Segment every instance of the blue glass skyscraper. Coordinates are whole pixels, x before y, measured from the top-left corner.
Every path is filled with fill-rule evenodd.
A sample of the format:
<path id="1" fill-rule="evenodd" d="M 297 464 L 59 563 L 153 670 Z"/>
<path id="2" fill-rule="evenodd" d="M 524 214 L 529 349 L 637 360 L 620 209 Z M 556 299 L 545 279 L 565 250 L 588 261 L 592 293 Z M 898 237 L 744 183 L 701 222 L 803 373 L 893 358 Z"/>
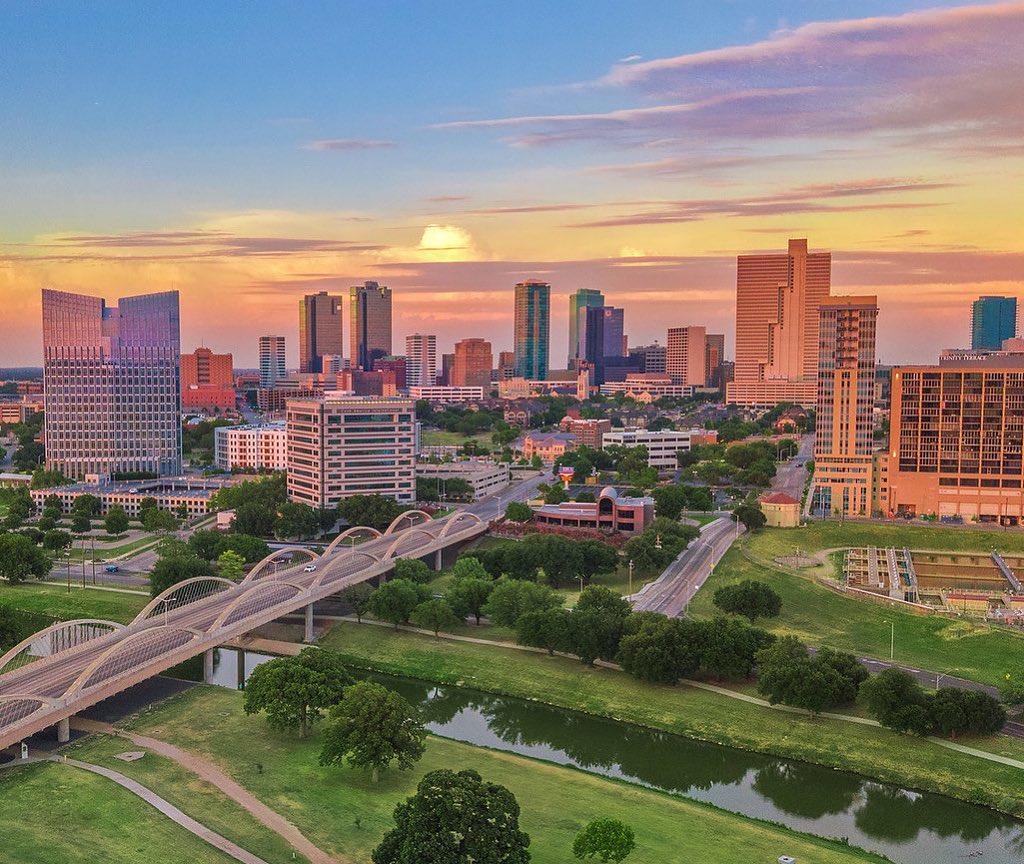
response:
<path id="1" fill-rule="evenodd" d="M 1012 338 L 1016 335 L 1017 301 L 1015 297 L 983 296 L 972 303 L 972 334 L 971 349 L 999 350 L 1004 340 Z"/>

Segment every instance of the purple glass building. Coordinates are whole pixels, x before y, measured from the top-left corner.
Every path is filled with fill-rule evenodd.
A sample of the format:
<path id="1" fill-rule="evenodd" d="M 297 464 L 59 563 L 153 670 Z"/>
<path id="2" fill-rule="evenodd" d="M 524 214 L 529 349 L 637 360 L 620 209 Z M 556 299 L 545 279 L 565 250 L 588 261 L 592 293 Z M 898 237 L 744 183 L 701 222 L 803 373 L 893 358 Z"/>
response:
<path id="1" fill-rule="evenodd" d="M 176 291 L 122 298 L 117 307 L 109 307 L 99 298 L 46 289 L 42 293 L 46 467 L 76 478 L 138 472 L 166 475 L 181 474 L 180 331 L 178 295 Z"/>

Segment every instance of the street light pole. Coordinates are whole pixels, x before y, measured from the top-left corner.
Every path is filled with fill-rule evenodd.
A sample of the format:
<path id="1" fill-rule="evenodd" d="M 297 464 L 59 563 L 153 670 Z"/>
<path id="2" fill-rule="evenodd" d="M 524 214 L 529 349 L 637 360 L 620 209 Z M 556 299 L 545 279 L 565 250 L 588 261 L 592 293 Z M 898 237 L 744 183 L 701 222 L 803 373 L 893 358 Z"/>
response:
<path id="1" fill-rule="evenodd" d="M 894 657 L 894 628 L 895 626 L 894 621 L 886 621 L 883 623 L 889 623 L 891 628 L 890 637 L 890 661 L 893 661 Z"/>
<path id="2" fill-rule="evenodd" d="M 630 596 L 633 594 L 632 583 L 633 585 L 633 574 L 634 562 L 631 558 L 628 563 L 628 592 Z"/>

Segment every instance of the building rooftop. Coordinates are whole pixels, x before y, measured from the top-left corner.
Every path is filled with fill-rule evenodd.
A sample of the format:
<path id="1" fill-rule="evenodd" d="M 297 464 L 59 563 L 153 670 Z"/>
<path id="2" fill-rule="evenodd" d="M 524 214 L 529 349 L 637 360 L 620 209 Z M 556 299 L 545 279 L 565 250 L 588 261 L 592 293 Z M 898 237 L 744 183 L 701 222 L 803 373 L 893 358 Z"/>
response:
<path id="1" fill-rule="evenodd" d="M 776 492 L 763 495 L 759 500 L 763 503 L 774 504 L 800 504 L 798 500 L 787 494 L 782 492 Z"/>

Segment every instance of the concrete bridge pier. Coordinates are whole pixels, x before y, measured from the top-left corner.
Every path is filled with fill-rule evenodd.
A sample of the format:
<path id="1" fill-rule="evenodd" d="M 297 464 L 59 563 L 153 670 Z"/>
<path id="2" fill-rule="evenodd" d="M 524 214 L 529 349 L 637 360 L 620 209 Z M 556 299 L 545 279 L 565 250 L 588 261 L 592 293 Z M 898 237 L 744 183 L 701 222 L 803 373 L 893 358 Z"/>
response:
<path id="1" fill-rule="evenodd" d="M 236 651 L 236 690 L 245 690 L 245 651 L 240 649 Z"/>
<path id="2" fill-rule="evenodd" d="M 438 572 L 443 569 L 443 549 L 439 548 L 435 553 L 434 567 L 433 569 Z"/>
<path id="3" fill-rule="evenodd" d="M 214 673 L 214 648 L 209 648 L 203 654 L 203 683 L 212 685 Z"/>
<path id="4" fill-rule="evenodd" d="M 314 619 L 313 614 L 314 604 L 311 602 L 305 606 L 304 629 L 304 643 L 312 643 L 315 637 L 314 628 Z"/>
<path id="5" fill-rule="evenodd" d="M 66 717 L 57 722 L 57 739 L 58 743 L 68 743 L 70 740 L 70 717 Z"/>

